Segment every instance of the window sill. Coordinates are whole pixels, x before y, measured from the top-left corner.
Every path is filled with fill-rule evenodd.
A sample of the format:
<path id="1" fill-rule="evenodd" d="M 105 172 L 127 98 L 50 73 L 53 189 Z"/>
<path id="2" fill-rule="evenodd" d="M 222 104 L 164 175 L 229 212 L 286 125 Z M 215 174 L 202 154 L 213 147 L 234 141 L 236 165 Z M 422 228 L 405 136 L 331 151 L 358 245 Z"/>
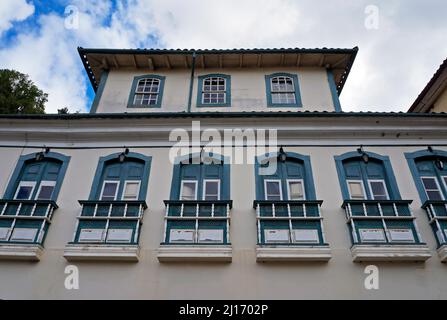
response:
<path id="1" fill-rule="evenodd" d="M 445 245 L 443 245 L 437 249 L 437 252 L 439 257 L 442 263 L 443 262 L 447 262 L 447 245 L 443 244 Z"/>
<path id="2" fill-rule="evenodd" d="M 256 247 L 256 260 L 259 262 L 282 261 L 329 261 L 331 258 L 331 251 L 329 246 L 270 246 L 264 245 Z"/>
<path id="3" fill-rule="evenodd" d="M 139 253 L 140 249 L 138 245 L 128 245 L 88 244 L 67 244 L 64 251 L 64 256 L 66 260 L 71 261 L 122 261 L 137 262 L 139 259 Z"/>
<path id="4" fill-rule="evenodd" d="M 232 247 L 228 245 L 205 245 L 207 246 L 199 245 L 161 245 L 158 251 L 157 257 L 160 262 L 231 262 L 232 260 Z"/>
<path id="5" fill-rule="evenodd" d="M 394 261 L 412 261 L 423 262 L 430 258 L 431 254 L 429 248 L 425 245 L 355 245 L 351 247 L 351 251 L 354 262 L 373 261 L 393 262 Z"/>
<path id="6" fill-rule="evenodd" d="M 43 253 L 43 246 L 36 244 L 0 244 L 0 260 L 12 260 L 35 261 L 39 261 L 41 256 Z"/>

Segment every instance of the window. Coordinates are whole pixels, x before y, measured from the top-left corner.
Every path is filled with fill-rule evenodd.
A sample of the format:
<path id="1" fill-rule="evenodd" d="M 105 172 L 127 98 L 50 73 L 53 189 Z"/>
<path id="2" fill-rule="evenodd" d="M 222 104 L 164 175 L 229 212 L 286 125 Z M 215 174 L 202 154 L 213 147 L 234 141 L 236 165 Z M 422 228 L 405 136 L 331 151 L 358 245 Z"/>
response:
<path id="1" fill-rule="evenodd" d="M 103 188 L 101 193 L 101 197 L 100 199 L 104 201 L 112 201 L 116 199 L 116 196 L 118 192 L 119 182 L 115 181 L 104 181 Z"/>
<path id="2" fill-rule="evenodd" d="M 267 105 L 271 107 L 302 107 L 298 81 L 298 76 L 293 74 L 274 74 L 272 75 L 266 76 L 267 96 Z"/>
<path id="3" fill-rule="evenodd" d="M 21 181 L 19 184 L 19 185 L 16 192 L 15 199 L 20 200 L 30 200 L 32 196 L 33 191 L 36 184 L 36 182 L 25 181 Z"/>
<path id="4" fill-rule="evenodd" d="M 230 106 L 231 89 L 230 88 L 230 76 L 224 75 L 217 75 L 207 75 L 199 77 L 199 85 L 197 107 Z"/>
<path id="5" fill-rule="evenodd" d="M 265 243 L 286 243 L 290 242 L 290 234 L 288 229 L 264 229 L 264 235 Z"/>
<path id="6" fill-rule="evenodd" d="M 363 186 L 363 182 L 360 180 L 349 180 L 347 181 L 349 193 L 352 200 L 362 200 L 366 198 L 365 195 L 365 191 Z"/>
<path id="7" fill-rule="evenodd" d="M 442 194 L 440 190 L 440 187 L 436 178 L 434 177 L 421 177 L 422 183 L 428 199 L 431 200 L 444 200 Z"/>
<path id="8" fill-rule="evenodd" d="M 192 229 L 171 229 L 170 232 L 170 242 L 175 243 L 190 242 L 194 242 L 195 236 L 195 231 Z"/>
<path id="9" fill-rule="evenodd" d="M 404 228 L 406 229 L 388 229 L 389 236 L 391 241 L 398 242 L 413 242 L 415 241 L 413 233 L 414 232 L 410 229 Z"/>
<path id="10" fill-rule="evenodd" d="M 301 180 L 287 180 L 288 192 L 289 201 L 290 200 L 305 200 L 305 194 L 304 190 L 303 181 Z"/>
<path id="11" fill-rule="evenodd" d="M 102 242 L 104 238 L 105 230 L 106 229 L 89 229 L 85 228 L 80 230 L 79 241 L 80 242 Z"/>
<path id="12" fill-rule="evenodd" d="M 199 229 L 198 232 L 198 242 L 201 243 L 223 243 L 223 230 L 221 229 Z"/>
<path id="13" fill-rule="evenodd" d="M 197 181 L 190 181 L 184 180 L 181 185 L 180 196 L 180 200 L 197 200 Z"/>
<path id="14" fill-rule="evenodd" d="M 138 200 L 139 193 L 140 187 L 140 181 L 125 181 L 124 189 L 122 197 L 123 200 Z"/>
<path id="15" fill-rule="evenodd" d="M 38 190 L 36 199 L 39 200 L 49 200 L 53 197 L 52 196 L 56 183 L 56 181 L 42 181 L 40 184 L 39 190 Z"/>
<path id="16" fill-rule="evenodd" d="M 130 95 L 128 103 L 128 107 L 144 108 L 145 107 L 161 107 L 161 103 L 164 85 L 164 81 L 165 77 L 156 75 L 148 75 L 144 76 L 140 76 L 134 78 Z"/>
<path id="17" fill-rule="evenodd" d="M 319 237 L 318 230 L 316 229 L 294 229 L 293 232 L 293 241 L 296 243 L 319 243 Z"/>
<path id="18" fill-rule="evenodd" d="M 35 240 L 38 230 L 39 229 L 31 228 L 14 228 L 10 240 L 13 241 L 33 242 Z"/>
<path id="19" fill-rule="evenodd" d="M 384 181 L 382 180 L 368 180 L 369 185 L 370 187 L 371 195 L 374 200 L 387 200 L 389 199 L 387 189 Z"/>
<path id="20" fill-rule="evenodd" d="M 265 199 L 267 200 L 278 201 L 282 200 L 282 196 L 281 181 L 279 180 L 264 180 L 265 194 Z"/>
<path id="21" fill-rule="evenodd" d="M 383 230 L 384 229 L 374 229 L 370 228 L 368 229 L 358 228 L 359 232 L 362 242 L 386 242 L 385 234 Z"/>
<path id="22" fill-rule="evenodd" d="M 125 242 L 130 243 L 132 239 L 133 229 L 115 228 L 110 228 L 107 233 L 107 242 L 111 243 L 112 242 Z"/>
<path id="23" fill-rule="evenodd" d="M 203 200 L 213 201 L 214 200 L 220 200 L 220 180 L 204 180 L 204 186 L 203 190 L 204 194 L 203 195 Z"/>

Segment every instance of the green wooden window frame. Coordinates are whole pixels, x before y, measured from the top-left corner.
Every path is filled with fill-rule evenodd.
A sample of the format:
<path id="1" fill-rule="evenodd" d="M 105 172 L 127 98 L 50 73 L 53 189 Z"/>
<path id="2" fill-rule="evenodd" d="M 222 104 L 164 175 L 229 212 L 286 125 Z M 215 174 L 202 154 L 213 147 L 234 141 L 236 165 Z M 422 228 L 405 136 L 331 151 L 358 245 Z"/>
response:
<path id="1" fill-rule="evenodd" d="M 165 76 L 158 75 L 154 74 L 146 74 L 148 75 L 143 75 L 134 77 L 131 88 L 128 101 L 127 107 L 130 108 L 161 108 L 164 89 L 165 83 Z M 154 79 L 159 80 L 160 84 L 159 84 L 157 101 L 155 104 L 147 105 L 137 105 L 134 103 L 135 99 L 136 92 L 139 81 L 146 79 Z"/>
<path id="2" fill-rule="evenodd" d="M 197 101 L 196 107 L 231 107 L 231 76 L 224 74 L 208 74 L 206 75 L 202 75 L 198 77 Z M 225 98 L 225 103 L 204 103 L 202 99 L 204 92 L 205 94 L 204 87 L 204 81 L 209 78 L 223 78 L 225 81 L 225 89 L 224 91 L 226 99 Z"/>
<path id="3" fill-rule="evenodd" d="M 266 91 L 267 107 L 280 107 L 289 108 L 287 107 L 296 108 L 301 108 L 302 106 L 301 94 L 300 93 L 299 79 L 297 74 L 285 73 L 275 73 L 265 76 Z M 277 103 L 273 102 L 272 97 L 272 84 L 271 86 L 272 79 L 277 77 L 286 77 L 292 79 L 295 97 L 295 103 Z"/>

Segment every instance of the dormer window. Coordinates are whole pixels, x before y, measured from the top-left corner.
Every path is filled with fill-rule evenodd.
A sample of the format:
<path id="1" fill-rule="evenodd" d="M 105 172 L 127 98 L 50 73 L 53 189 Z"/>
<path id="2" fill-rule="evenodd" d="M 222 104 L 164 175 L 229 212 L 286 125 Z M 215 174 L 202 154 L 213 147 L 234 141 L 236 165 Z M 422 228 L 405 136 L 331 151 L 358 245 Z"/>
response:
<path id="1" fill-rule="evenodd" d="M 266 76 L 267 104 L 270 107 L 302 107 L 300 95 L 297 75 L 281 73 L 279 73 Z"/>
<path id="2" fill-rule="evenodd" d="M 130 95 L 128 103 L 128 107 L 141 108 L 161 107 L 161 101 L 163 93 L 164 81 L 164 77 L 156 75 L 146 75 L 134 78 Z"/>
<path id="3" fill-rule="evenodd" d="M 199 85 L 197 105 L 199 107 L 221 107 L 230 106 L 231 94 L 230 76 L 217 74 L 211 75 L 199 76 Z"/>

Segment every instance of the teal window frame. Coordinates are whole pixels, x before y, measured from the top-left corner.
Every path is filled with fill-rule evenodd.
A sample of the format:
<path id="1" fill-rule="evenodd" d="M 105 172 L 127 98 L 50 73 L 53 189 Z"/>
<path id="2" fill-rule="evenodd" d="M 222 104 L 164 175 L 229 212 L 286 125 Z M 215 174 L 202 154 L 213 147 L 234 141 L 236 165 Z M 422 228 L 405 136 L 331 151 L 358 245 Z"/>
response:
<path id="1" fill-rule="evenodd" d="M 208 74 L 199 76 L 198 78 L 197 101 L 196 106 L 200 108 L 203 107 L 231 107 L 231 76 L 226 74 L 212 73 L 214 74 Z M 219 77 L 225 79 L 225 84 L 226 102 L 217 104 L 211 103 L 203 103 L 202 101 L 203 87 L 204 80 L 208 78 L 212 78 L 213 77 Z"/>
<path id="2" fill-rule="evenodd" d="M 267 106 L 270 107 L 298 108 L 302 108 L 302 103 L 300 90 L 299 79 L 298 74 L 286 73 L 272 73 L 274 74 L 265 75 L 266 92 Z M 273 103 L 272 96 L 271 79 L 277 77 L 289 77 L 292 79 L 294 86 L 295 100 L 296 100 L 294 104 L 285 104 Z"/>
<path id="3" fill-rule="evenodd" d="M 20 181 L 21 175 L 27 164 L 34 162 L 36 157 L 36 153 L 31 153 L 20 157 L 9 181 L 3 197 L 4 199 L 9 200 L 14 199 L 15 193 Z M 49 152 L 44 154 L 44 159 L 48 159 L 55 160 L 61 163 L 60 168 L 50 200 L 45 202 L 52 203 L 53 210 L 57 208 L 56 201 L 63 183 L 70 159 L 70 157 L 56 152 Z M 0 227 L 4 227 L 11 228 L 14 223 L 14 227 L 40 229 L 41 227 L 41 221 L 37 219 L 26 219 L 26 215 L 20 215 L 15 218 L 15 224 L 13 221 L 14 219 L 0 219 Z M 32 242 L 28 241 L 13 241 L 9 240 L 5 241 L 0 241 L 3 244 L 34 244 L 43 245 L 45 241 L 50 223 L 44 219 L 43 232 L 43 236 L 40 242 L 39 239 L 39 231 Z M 32 200 L 40 189 L 36 186 L 45 180 L 40 180 L 33 189 Z M 42 205 L 40 205 L 36 210 L 37 217 L 41 216 L 44 214 Z M 32 208 L 28 205 L 23 207 L 23 211 L 28 211 Z M 9 231 L 12 233 L 13 229 Z"/>
<path id="4" fill-rule="evenodd" d="M 208 220 L 204 219 L 198 220 L 198 230 L 203 229 L 223 229 L 223 243 L 211 243 L 189 242 L 186 243 L 170 242 L 170 233 L 171 229 L 195 229 L 195 220 L 192 216 L 190 220 L 174 220 L 166 221 L 165 228 L 165 236 L 161 245 L 229 245 L 231 244 L 228 238 L 229 229 L 229 223 L 224 220 Z M 182 180 L 181 173 L 182 168 L 181 167 L 183 162 L 187 161 L 191 164 L 197 164 L 194 159 L 200 159 L 200 153 L 193 153 L 188 155 L 178 156 L 174 161 L 173 173 L 171 183 L 170 200 L 179 200 Z M 210 202 L 230 201 L 231 194 L 230 189 L 230 158 L 217 154 L 209 153 L 208 156 L 214 162 L 222 164 L 223 168 L 221 181 L 220 184 L 220 200 L 216 201 L 207 201 Z M 203 179 L 201 181 L 197 181 L 197 197 L 201 199 L 203 192 L 199 193 L 200 183 L 208 179 L 201 178 Z M 219 210 L 216 204 L 215 217 L 222 216 L 226 213 L 222 210 Z M 185 216 L 188 215 L 185 208 Z"/>
<path id="5" fill-rule="evenodd" d="M 139 241 L 141 229 L 141 221 L 137 221 L 138 225 L 135 222 L 128 219 L 117 219 L 116 217 L 112 220 L 101 214 L 104 219 L 98 220 L 93 220 L 89 219 L 89 215 L 85 214 L 85 219 L 80 219 L 77 224 L 74 237 L 71 243 L 78 244 L 115 245 L 137 245 Z M 105 238 L 102 242 L 93 242 L 79 241 L 81 229 L 103 229 L 107 225 L 109 229 L 117 229 L 121 228 L 126 229 L 133 229 L 130 242 L 107 242 Z M 126 156 L 126 159 L 135 159 L 144 162 L 144 164 L 137 201 L 140 202 L 145 200 L 147 196 L 149 179 L 152 157 L 133 152 L 129 152 Z M 119 157 L 120 153 L 116 153 L 106 156 L 100 157 L 90 191 L 88 201 L 101 201 L 97 199 L 98 191 L 102 189 L 101 179 L 108 162 L 114 161 Z M 123 207 L 122 203 L 129 203 L 129 208 L 132 207 L 132 214 L 128 213 L 128 217 L 134 217 L 136 214 L 135 209 L 137 205 L 132 204 L 133 201 L 127 201 L 119 199 L 110 201 L 106 201 L 104 208 L 100 208 L 102 211 L 107 209 L 109 203 L 117 203 L 117 207 Z M 143 208 L 145 209 L 145 204 L 143 204 Z"/>
<path id="6" fill-rule="evenodd" d="M 164 89 L 166 77 L 164 76 L 159 75 L 155 74 L 147 74 L 145 75 L 137 76 L 133 78 L 132 84 L 128 100 L 127 107 L 128 108 L 161 108 Z M 139 81 L 143 79 L 157 79 L 160 81 L 160 85 L 158 95 L 157 103 L 152 105 L 135 105 L 134 102 L 134 98 L 136 93 L 136 89 Z"/>
<path id="7" fill-rule="evenodd" d="M 366 245 L 417 245 L 424 244 L 418 232 L 415 220 L 396 219 L 392 220 L 387 218 L 387 216 L 382 217 L 378 215 L 377 219 L 361 220 L 353 218 L 356 222 L 348 225 L 351 240 L 353 244 Z M 413 235 L 414 242 L 398 242 L 386 241 L 382 242 L 372 241 L 361 241 L 359 229 L 380 229 L 385 232 L 384 224 L 387 229 L 410 229 Z M 389 199 L 396 201 L 402 200 L 398 186 L 389 157 L 368 151 L 369 161 L 374 160 L 381 163 L 384 170 L 384 179 L 387 188 Z M 362 161 L 361 153 L 353 151 L 334 157 L 336 164 L 336 168 L 339 180 L 342 197 L 345 201 L 350 201 L 350 195 L 347 184 L 348 179 L 346 175 L 343 163 L 347 160 L 355 160 Z M 369 201 L 374 200 L 369 189 L 368 178 L 362 174 L 361 181 L 363 182 L 366 195 L 366 199 L 357 201 Z M 409 208 L 402 209 L 402 216 L 411 215 Z M 354 231 L 358 241 L 354 242 Z M 385 235 L 385 240 L 389 238 Z M 354 224 L 355 231 L 352 229 Z M 382 200 L 376 200 L 379 202 Z"/>
<path id="8" fill-rule="evenodd" d="M 291 220 L 289 226 L 289 221 L 284 219 L 286 214 L 282 212 L 278 211 L 277 216 L 283 218 L 280 220 L 267 220 L 259 221 L 260 232 L 257 241 L 258 245 L 267 246 L 273 245 L 276 246 L 327 246 L 324 236 L 324 232 L 321 220 Z M 290 242 L 284 242 L 270 243 L 265 241 L 265 229 L 290 229 L 290 225 L 292 226 L 291 230 L 304 229 L 310 229 L 317 230 L 319 242 L 293 242 L 291 233 L 289 236 Z M 268 176 L 264 179 L 260 174 L 261 163 L 270 159 L 275 159 L 279 162 L 278 158 L 279 152 L 273 152 L 255 157 L 255 183 L 256 187 L 255 191 L 256 199 L 261 201 L 265 199 L 264 180 L 281 180 L 281 190 L 286 183 L 285 191 L 281 192 L 284 201 L 288 201 L 289 193 L 288 182 L 297 179 L 291 178 L 282 179 L 278 177 L 272 178 Z M 316 201 L 316 193 L 310 156 L 288 151 L 286 151 L 287 159 L 302 163 L 304 170 L 304 177 L 302 177 L 304 193 L 304 202 L 309 201 Z M 317 216 L 318 212 L 314 210 L 309 205 L 308 210 L 308 216 Z M 268 213 L 266 212 L 260 212 L 261 216 Z"/>

